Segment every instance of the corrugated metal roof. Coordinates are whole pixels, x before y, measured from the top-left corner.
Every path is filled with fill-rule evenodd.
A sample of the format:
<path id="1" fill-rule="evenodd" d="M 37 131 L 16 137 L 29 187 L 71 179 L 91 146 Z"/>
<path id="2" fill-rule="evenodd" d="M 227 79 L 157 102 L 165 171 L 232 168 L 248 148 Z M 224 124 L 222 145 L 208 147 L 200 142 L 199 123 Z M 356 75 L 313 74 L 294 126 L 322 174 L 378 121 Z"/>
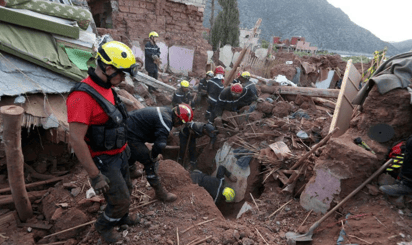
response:
<path id="1" fill-rule="evenodd" d="M 12 96 L 29 93 L 47 93 L 52 94 L 69 92 L 76 82 L 72 80 L 37 65 L 16 57 L 3 52 L 0 55 L 0 96 Z"/>

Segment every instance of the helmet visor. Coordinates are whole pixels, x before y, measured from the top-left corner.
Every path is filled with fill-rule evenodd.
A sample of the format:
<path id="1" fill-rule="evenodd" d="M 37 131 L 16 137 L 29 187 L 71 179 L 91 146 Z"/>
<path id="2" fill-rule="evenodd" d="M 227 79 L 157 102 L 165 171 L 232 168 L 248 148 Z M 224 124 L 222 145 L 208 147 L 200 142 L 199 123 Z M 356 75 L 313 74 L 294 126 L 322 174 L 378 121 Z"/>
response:
<path id="1" fill-rule="evenodd" d="M 138 66 L 136 63 L 134 64 L 129 68 L 125 69 L 117 69 L 123 72 L 124 73 L 128 73 L 133 77 L 137 75 L 138 71 Z"/>

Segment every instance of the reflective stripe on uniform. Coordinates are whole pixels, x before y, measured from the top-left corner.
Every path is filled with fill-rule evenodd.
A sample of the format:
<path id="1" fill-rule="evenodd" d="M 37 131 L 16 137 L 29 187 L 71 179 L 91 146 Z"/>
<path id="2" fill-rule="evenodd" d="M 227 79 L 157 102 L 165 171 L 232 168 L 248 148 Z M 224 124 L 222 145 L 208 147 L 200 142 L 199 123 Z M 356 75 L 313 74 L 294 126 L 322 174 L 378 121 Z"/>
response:
<path id="1" fill-rule="evenodd" d="M 121 218 L 116 218 L 118 219 L 108 217 L 104 211 L 103 214 L 104 218 L 111 222 L 117 222 L 121 220 Z"/>
<path id="2" fill-rule="evenodd" d="M 216 203 L 218 197 L 220 192 L 220 190 L 222 186 L 224 178 L 222 178 L 221 180 L 220 178 L 220 183 L 218 188 L 217 191 L 216 196 L 214 202 Z"/>
<path id="3" fill-rule="evenodd" d="M 157 110 L 159 118 L 162 124 L 167 130 L 169 133 L 171 129 L 168 127 L 164 121 L 160 111 L 160 107 L 157 107 Z"/>
<path id="4" fill-rule="evenodd" d="M 208 94 L 208 98 L 214 102 L 217 102 L 217 100 L 213 98 L 209 95 Z"/>

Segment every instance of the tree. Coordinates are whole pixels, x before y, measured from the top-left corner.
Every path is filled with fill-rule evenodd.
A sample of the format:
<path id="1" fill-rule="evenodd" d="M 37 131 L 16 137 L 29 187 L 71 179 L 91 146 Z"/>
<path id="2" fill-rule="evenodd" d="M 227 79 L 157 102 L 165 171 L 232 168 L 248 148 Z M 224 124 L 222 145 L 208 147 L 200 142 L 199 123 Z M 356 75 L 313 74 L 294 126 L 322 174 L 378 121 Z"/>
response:
<path id="1" fill-rule="evenodd" d="M 208 41 L 209 39 L 209 43 L 211 43 L 212 32 L 214 21 L 214 14 L 215 6 L 214 8 L 215 4 L 215 0 L 211 0 L 211 16 L 209 21 L 210 23 L 210 31 Z"/>
<path id="2" fill-rule="evenodd" d="M 239 26 L 240 22 L 239 17 L 239 12 L 238 7 L 237 0 L 218 0 L 218 2 L 221 6 L 223 10 L 219 12 L 219 13 L 215 21 L 211 30 L 211 44 L 215 51 L 219 46 L 219 42 L 223 45 L 229 44 L 233 46 L 239 46 L 239 33 L 240 35 Z"/>

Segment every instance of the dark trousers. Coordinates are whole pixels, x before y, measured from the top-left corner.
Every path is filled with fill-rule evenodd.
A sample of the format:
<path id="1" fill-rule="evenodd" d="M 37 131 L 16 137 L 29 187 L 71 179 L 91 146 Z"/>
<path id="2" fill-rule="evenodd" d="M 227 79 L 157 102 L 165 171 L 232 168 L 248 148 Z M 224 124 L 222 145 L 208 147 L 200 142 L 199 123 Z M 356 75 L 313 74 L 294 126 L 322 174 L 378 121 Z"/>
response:
<path id="1" fill-rule="evenodd" d="M 405 182 L 408 186 L 412 187 L 412 137 L 410 137 L 407 141 L 406 143 L 405 156 L 402 166 L 400 174 L 401 180 L 404 180 Z"/>
<path id="2" fill-rule="evenodd" d="M 152 186 L 157 184 L 161 182 L 157 174 L 158 162 L 153 162 L 151 159 L 150 155 L 150 151 L 147 147 L 144 142 L 136 141 L 130 141 L 129 139 L 129 145 L 131 154 L 128 162 L 129 166 L 133 166 L 133 164 L 137 161 L 144 165 L 144 170 L 146 174 L 146 177 L 150 185 Z"/>
<path id="3" fill-rule="evenodd" d="M 186 149 L 188 141 L 189 135 L 190 135 L 190 131 L 186 126 L 183 130 L 183 134 L 181 130 L 179 133 L 180 145 L 180 151 L 179 156 L 183 159 L 184 156 L 185 158 Z M 190 162 L 195 162 L 196 160 L 196 139 L 195 134 L 192 133 L 192 135 L 190 138 L 189 147 L 188 152 L 189 150 L 189 156 Z"/>
<path id="4" fill-rule="evenodd" d="M 208 103 L 209 105 L 206 112 L 205 116 L 207 115 L 208 119 L 207 117 L 209 123 L 214 123 L 214 120 L 216 116 L 215 113 L 215 108 L 217 103 L 209 99 L 208 98 Z"/>
<path id="5" fill-rule="evenodd" d="M 158 79 L 158 71 L 154 71 L 156 72 L 148 72 L 148 74 L 149 76 L 154 78 L 157 79 Z M 153 87 L 149 85 L 148 84 L 149 92 L 152 92 L 153 91 L 157 89 Z"/>
<path id="6" fill-rule="evenodd" d="M 114 226 L 122 218 L 128 215 L 130 203 L 130 196 L 132 189 L 132 184 L 130 178 L 128 159 L 130 152 L 129 148 L 119 154 L 115 155 L 102 155 L 92 158 L 97 167 L 101 172 L 104 175 L 110 180 L 109 184 L 110 188 L 104 195 L 107 205 L 103 214 L 104 218 L 110 222 L 108 226 Z"/>

